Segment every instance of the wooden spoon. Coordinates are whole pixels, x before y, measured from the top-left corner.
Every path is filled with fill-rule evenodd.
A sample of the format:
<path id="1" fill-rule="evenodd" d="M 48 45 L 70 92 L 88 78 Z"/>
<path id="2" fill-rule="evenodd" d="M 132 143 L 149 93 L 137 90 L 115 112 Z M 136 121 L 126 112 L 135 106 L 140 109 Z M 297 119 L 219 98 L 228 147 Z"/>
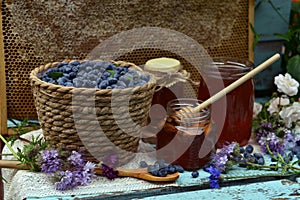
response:
<path id="1" fill-rule="evenodd" d="M 113 169 L 118 171 L 118 176 L 125 177 L 132 177 L 136 178 L 153 182 L 170 182 L 174 181 L 179 177 L 179 173 L 177 172 L 173 174 L 169 174 L 165 177 L 162 177 L 154 176 L 149 173 L 148 174 L 147 168 L 137 168 L 133 169 L 123 168 L 115 168 L 117 169 Z M 29 169 L 29 168 L 18 161 L 8 160 L 0 160 L 0 168 L 4 168 L 21 169 Z M 98 167 L 95 168 L 95 173 L 99 175 L 101 175 L 103 174 L 102 170 Z"/>
<path id="2" fill-rule="evenodd" d="M 267 60 L 240 78 L 223 89 L 217 93 L 206 100 L 196 107 L 193 108 L 189 106 L 183 107 L 178 113 L 181 118 L 175 121 L 179 122 L 184 118 L 185 118 L 189 117 L 189 113 L 196 113 L 200 112 L 203 109 L 215 102 L 245 82 L 267 67 L 280 58 L 280 55 L 277 53 Z"/>

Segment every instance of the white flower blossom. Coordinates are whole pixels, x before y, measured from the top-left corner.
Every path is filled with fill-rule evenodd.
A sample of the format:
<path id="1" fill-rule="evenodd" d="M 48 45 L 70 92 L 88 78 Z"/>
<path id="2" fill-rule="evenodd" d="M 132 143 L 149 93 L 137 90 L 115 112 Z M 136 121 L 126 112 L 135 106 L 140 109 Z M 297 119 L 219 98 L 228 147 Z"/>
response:
<path id="1" fill-rule="evenodd" d="M 289 104 L 290 104 L 290 102 L 289 98 L 285 97 L 276 97 L 278 98 L 274 98 L 270 100 L 270 104 L 267 110 L 268 110 L 270 114 L 271 114 L 275 113 L 279 111 L 279 105 L 281 106 L 285 106 Z"/>
<path id="2" fill-rule="evenodd" d="M 261 112 L 262 108 L 262 104 L 258 103 L 259 102 L 254 102 L 253 111 L 253 118 L 257 117 L 257 115 Z"/>
<path id="3" fill-rule="evenodd" d="M 286 126 L 286 127 L 290 128 L 291 127 L 293 122 L 298 122 L 296 121 L 300 120 L 300 103 L 298 102 L 294 102 L 291 106 L 285 107 L 279 112 L 280 117 L 283 119 Z"/>
<path id="4" fill-rule="evenodd" d="M 274 78 L 274 82 L 277 87 L 277 90 L 280 92 L 282 92 L 289 96 L 293 96 L 297 94 L 298 92 L 299 83 L 294 79 L 292 78 L 290 74 L 286 73 L 284 77 L 282 74 L 280 74 Z"/>

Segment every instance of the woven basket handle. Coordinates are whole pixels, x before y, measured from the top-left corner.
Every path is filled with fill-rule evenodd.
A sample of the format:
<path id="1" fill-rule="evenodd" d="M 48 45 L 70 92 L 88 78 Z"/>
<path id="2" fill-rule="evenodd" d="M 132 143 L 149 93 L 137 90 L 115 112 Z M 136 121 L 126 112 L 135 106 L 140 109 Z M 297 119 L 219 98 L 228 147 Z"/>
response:
<path id="1" fill-rule="evenodd" d="M 142 71 L 144 70 L 133 63 L 124 61 L 109 61 L 112 62 L 114 64 L 118 65 L 122 67 L 127 67 L 135 69 L 141 71 Z"/>

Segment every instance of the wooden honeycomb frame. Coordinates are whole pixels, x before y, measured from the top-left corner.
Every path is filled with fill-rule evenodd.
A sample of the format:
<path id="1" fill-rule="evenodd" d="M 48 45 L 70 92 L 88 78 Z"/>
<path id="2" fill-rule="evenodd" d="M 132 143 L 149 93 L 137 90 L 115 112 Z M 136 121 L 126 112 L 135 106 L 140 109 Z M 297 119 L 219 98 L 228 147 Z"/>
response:
<path id="1" fill-rule="evenodd" d="M 253 35 L 249 28 L 249 23 L 253 24 L 254 12 L 254 0 L 228 0 L 222 1 L 192 0 L 184 1 L 164 0 L 154 3 L 149 0 L 144 1 L 136 0 L 116 0 L 96 2 L 92 0 L 63 0 L 64 4 L 56 5 L 54 1 L 46 1 L 44 5 L 38 1 L 29 1 L 3 0 L 1 4 L 0 63 L 0 89 L 1 93 L 0 104 L 0 110 L 1 118 L 0 122 L 1 134 L 7 134 L 7 118 L 14 118 L 21 119 L 26 117 L 37 118 L 28 78 L 32 69 L 48 62 L 57 61 L 65 59 L 84 59 L 92 49 L 107 38 L 123 31 L 146 26 L 156 26 L 172 29 L 181 32 L 194 39 L 204 46 L 211 57 L 226 56 L 248 58 L 253 61 L 252 41 Z M 70 12 L 75 10 L 76 15 L 71 15 L 63 20 L 58 20 L 54 17 L 63 11 L 59 9 L 66 9 Z M 88 13 L 98 10 L 97 14 L 89 15 Z M 67 32 L 65 27 L 71 27 Z M 143 54 L 147 54 L 146 50 Z"/>

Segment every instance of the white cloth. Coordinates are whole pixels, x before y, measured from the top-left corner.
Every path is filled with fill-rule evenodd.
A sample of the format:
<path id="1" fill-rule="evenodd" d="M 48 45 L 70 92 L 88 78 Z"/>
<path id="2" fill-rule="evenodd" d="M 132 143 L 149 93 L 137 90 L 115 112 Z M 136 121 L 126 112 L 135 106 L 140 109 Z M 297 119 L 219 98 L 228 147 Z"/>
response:
<path id="1" fill-rule="evenodd" d="M 54 185 L 46 174 L 40 173 L 30 172 L 26 170 L 2 169 L 2 176 L 8 182 L 4 184 L 4 200 L 18 200 L 24 199 L 27 197 L 36 197 L 59 196 L 79 195 L 96 194 L 111 193 L 116 192 L 145 190 L 154 188 L 158 188 L 170 186 L 178 186 L 177 182 L 171 183 L 151 183 L 146 181 L 128 177 L 118 178 L 111 181 L 106 178 L 98 175 L 91 184 L 87 186 L 82 186 L 70 191 L 62 191 L 55 190 Z M 137 168 L 141 160 L 144 160 L 150 163 L 156 160 L 149 154 L 137 154 L 135 158 L 123 167 Z M 27 139 L 31 139 L 33 134 L 34 138 L 42 134 L 42 129 L 30 132 L 22 136 Z M 139 151 L 153 151 L 153 147 L 142 142 L 139 147 Z M 18 140 L 14 144 L 13 149 L 22 148 L 24 142 Z M 11 152 L 9 150 L 6 145 L 1 153 L 8 154 Z M 9 156 L 3 156 L 3 160 L 11 160 L 15 157 Z"/>

